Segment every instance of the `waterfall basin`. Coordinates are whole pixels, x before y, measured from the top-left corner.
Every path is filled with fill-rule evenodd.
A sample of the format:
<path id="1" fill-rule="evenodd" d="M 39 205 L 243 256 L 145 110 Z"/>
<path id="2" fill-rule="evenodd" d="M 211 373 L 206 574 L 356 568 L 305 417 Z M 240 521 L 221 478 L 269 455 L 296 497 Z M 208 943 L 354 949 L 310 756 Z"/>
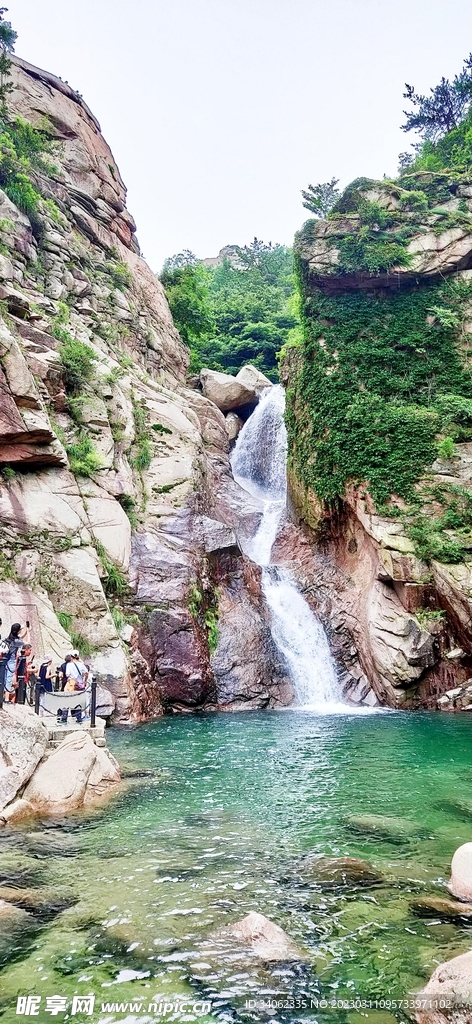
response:
<path id="1" fill-rule="evenodd" d="M 362 716 L 292 711 L 226 715 L 175 716 L 137 727 L 110 730 L 109 747 L 126 768 L 159 773 L 129 782 L 129 787 L 104 810 L 0 833 L 0 870 L 13 866 L 17 885 L 47 895 L 53 883 L 57 899 L 71 893 L 74 902 L 49 916 L 31 915 L 15 941 L 2 946 L 1 1002 L 5 1021 L 14 1021 L 17 993 L 33 992 L 43 996 L 96 993 L 97 1004 L 130 1000 L 146 1009 L 150 996 L 211 1000 L 211 1010 L 203 1015 L 168 1013 L 168 1020 L 314 1022 L 321 1024 L 393 1024 L 407 1019 L 402 1012 L 384 1006 L 422 986 L 438 963 L 471 947 L 470 929 L 463 923 L 418 916 L 411 907 L 424 896 L 444 896 L 451 855 L 472 834 L 470 723 L 466 715 L 445 716 L 429 713 L 403 713 Z M 283 928 L 309 959 L 299 964 L 263 964 L 255 957 L 215 956 L 212 937 L 218 929 L 243 919 L 251 910 L 262 914 Z M 350 858 L 367 862 L 373 873 L 374 883 L 365 885 L 361 873 L 329 885 L 316 868 L 317 858 Z M 92 1018 L 102 1022 L 160 1020 L 143 1012 L 104 1012 Z M 378 1000 L 367 1018 L 339 1004 Z M 318 1009 L 301 1004 L 308 999 L 325 1001 Z"/>

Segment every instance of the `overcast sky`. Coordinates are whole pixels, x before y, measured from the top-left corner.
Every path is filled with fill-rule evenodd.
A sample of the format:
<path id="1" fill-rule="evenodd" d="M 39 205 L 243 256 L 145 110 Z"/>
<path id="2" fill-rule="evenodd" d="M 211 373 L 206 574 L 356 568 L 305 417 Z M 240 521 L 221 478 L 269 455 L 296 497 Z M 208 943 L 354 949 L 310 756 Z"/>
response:
<path id="1" fill-rule="evenodd" d="M 128 188 L 128 205 L 136 220 L 143 253 L 153 269 L 159 270 L 165 257 L 188 247 L 200 257 L 215 255 L 226 243 L 248 244 L 253 237 L 288 244 L 305 218 L 300 189 L 335 176 L 345 185 L 359 175 L 378 177 L 395 174 L 398 153 L 408 147 L 408 136 L 401 132 L 404 81 L 424 92 L 444 75 L 453 76 L 472 47 L 472 0 L 263 0 L 37 0 L 4 0 L 19 37 L 16 52 L 27 60 L 57 74 L 81 92 L 101 124 Z"/>

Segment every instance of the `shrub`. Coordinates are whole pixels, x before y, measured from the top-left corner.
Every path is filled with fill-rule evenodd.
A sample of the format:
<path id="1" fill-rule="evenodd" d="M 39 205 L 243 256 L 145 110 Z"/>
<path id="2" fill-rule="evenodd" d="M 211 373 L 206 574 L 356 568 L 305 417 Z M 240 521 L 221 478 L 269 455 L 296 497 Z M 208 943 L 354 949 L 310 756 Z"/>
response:
<path id="1" fill-rule="evenodd" d="M 111 561 L 103 544 L 94 537 L 92 541 L 103 568 L 106 575 L 103 583 L 103 587 L 107 595 L 112 595 L 121 596 L 127 591 L 128 587 L 127 580 L 121 572 Z"/>
<path id="2" fill-rule="evenodd" d="M 56 616 L 61 626 L 66 632 L 70 633 L 70 629 L 72 622 L 72 615 L 65 612 L 59 611 L 56 612 Z"/>
<path id="3" fill-rule="evenodd" d="M 124 262 L 109 262 L 105 264 L 108 273 L 115 287 L 122 291 L 129 287 L 132 283 L 132 274 L 129 267 Z"/>
<path id="4" fill-rule="evenodd" d="M 97 471 L 103 468 L 103 464 L 90 439 L 87 435 L 82 434 L 79 439 L 71 444 L 66 445 L 66 450 L 69 460 L 71 471 L 77 476 L 89 477 L 94 475 Z"/>
<path id="5" fill-rule="evenodd" d="M 453 440 L 451 437 L 446 437 L 438 443 L 438 454 L 442 459 L 449 460 L 454 457 L 455 448 Z"/>
<path id="6" fill-rule="evenodd" d="M 441 531 L 443 525 L 441 521 L 432 519 L 420 514 L 416 519 L 407 526 L 407 534 L 414 543 L 417 556 L 423 561 L 428 562 L 433 560 L 444 563 L 458 563 L 464 560 L 465 552 L 458 540 L 444 535 Z"/>
<path id="7" fill-rule="evenodd" d="M 70 632 L 73 649 L 77 649 L 82 658 L 88 658 L 92 655 L 94 648 L 88 639 L 80 633 Z"/>
<path id="8" fill-rule="evenodd" d="M 137 469 L 141 471 L 149 468 L 152 458 L 152 452 L 149 440 L 145 437 L 139 439 L 136 453 L 133 458 L 132 463 Z"/>
<path id="9" fill-rule="evenodd" d="M 54 335 L 60 339 L 59 353 L 65 377 L 66 390 L 72 395 L 79 395 L 94 376 L 94 364 L 96 357 L 90 346 L 73 338 L 65 329 L 57 326 L 53 328 Z"/>
<path id="10" fill-rule="evenodd" d="M 218 616 L 217 612 L 213 607 L 207 610 L 205 617 L 205 624 L 207 631 L 208 643 L 210 655 L 215 652 L 217 646 L 219 633 L 218 628 Z"/>
<path id="11" fill-rule="evenodd" d="M 128 517 L 132 527 L 135 528 L 138 524 L 138 519 L 136 513 L 136 502 L 131 496 L 125 494 L 119 495 L 117 499 L 123 509 Z"/>

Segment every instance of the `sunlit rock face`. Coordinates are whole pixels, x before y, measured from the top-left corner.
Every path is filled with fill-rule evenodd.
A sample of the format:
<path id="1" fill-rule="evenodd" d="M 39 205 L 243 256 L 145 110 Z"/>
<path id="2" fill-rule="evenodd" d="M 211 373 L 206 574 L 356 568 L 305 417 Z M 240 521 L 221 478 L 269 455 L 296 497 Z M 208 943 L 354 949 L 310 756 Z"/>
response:
<path id="1" fill-rule="evenodd" d="M 140 254 L 133 218 L 126 208 L 126 190 L 111 151 L 92 112 L 78 93 L 53 75 L 13 57 L 10 111 L 45 134 L 49 153 L 27 173 L 42 198 L 30 217 L 0 189 L 0 397 L 0 614 L 5 625 L 28 620 L 37 661 L 49 654 L 57 665 L 73 647 L 80 646 L 98 678 L 112 694 L 117 718 L 152 716 L 175 707 L 196 708 L 231 703 L 231 695 L 256 707 L 279 700 L 275 683 L 267 697 L 272 664 L 265 662 L 267 623 L 247 582 L 242 557 L 232 530 L 237 521 L 244 534 L 257 520 L 259 509 L 249 507 L 230 477 L 228 432 L 224 414 L 204 393 L 184 386 L 190 355 L 176 330 L 161 285 Z M 208 612 L 218 621 L 220 600 L 228 602 L 223 564 L 229 543 L 241 598 L 241 612 L 232 606 L 232 655 L 242 667 L 247 636 L 243 623 L 251 623 L 253 667 L 245 689 L 242 668 L 230 693 L 226 659 L 209 642 Z M 72 390 L 61 352 L 72 341 L 89 346 L 93 373 Z M 237 382 L 237 391 L 256 403 L 260 388 L 271 383 L 249 367 L 244 382 Z"/>

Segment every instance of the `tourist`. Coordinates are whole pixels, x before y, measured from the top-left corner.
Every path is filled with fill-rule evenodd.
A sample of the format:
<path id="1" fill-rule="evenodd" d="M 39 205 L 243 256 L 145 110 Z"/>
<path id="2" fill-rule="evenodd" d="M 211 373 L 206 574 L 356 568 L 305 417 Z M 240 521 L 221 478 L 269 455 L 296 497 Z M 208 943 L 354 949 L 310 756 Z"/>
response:
<path id="1" fill-rule="evenodd" d="M 17 653 L 16 674 L 16 702 L 24 704 L 26 700 L 30 678 L 35 671 L 33 650 L 31 643 L 24 643 Z"/>
<path id="2" fill-rule="evenodd" d="M 6 639 L 8 646 L 8 658 L 5 671 L 4 698 L 5 702 L 14 702 L 15 698 L 16 684 L 16 676 L 18 653 L 23 646 L 23 642 L 20 636 L 22 629 L 21 624 L 15 622 L 11 627 L 10 632 Z"/>
<path id="3" fill-rule="evenodd" d="M 41 691 L 53 692 L 52 675 L 52 658 L 48 658 L 43 660 L 40 667 L 39 676 L 39 681 L 41 685 Z"/>
<path id="4" fill-rule="evenodd" d="M 63 663 L 59 666 L 58 671 L 61 675 L 60 682 L 60 690 L 63 691 L 67 682 L 67 666 L 70 662 L 72 658 L 72 654 L 67 654 Z"/>
<path id="5" fill-rule="evenodd" d="M 88 678 L 89 672 L 86 665 L 80 659 L 79 652 L 75 651 L 71 654 L 71 659 L 66 668 L 66 673 L 67 681 L 63 692 L 72 692 L 85 690 Z"/>

